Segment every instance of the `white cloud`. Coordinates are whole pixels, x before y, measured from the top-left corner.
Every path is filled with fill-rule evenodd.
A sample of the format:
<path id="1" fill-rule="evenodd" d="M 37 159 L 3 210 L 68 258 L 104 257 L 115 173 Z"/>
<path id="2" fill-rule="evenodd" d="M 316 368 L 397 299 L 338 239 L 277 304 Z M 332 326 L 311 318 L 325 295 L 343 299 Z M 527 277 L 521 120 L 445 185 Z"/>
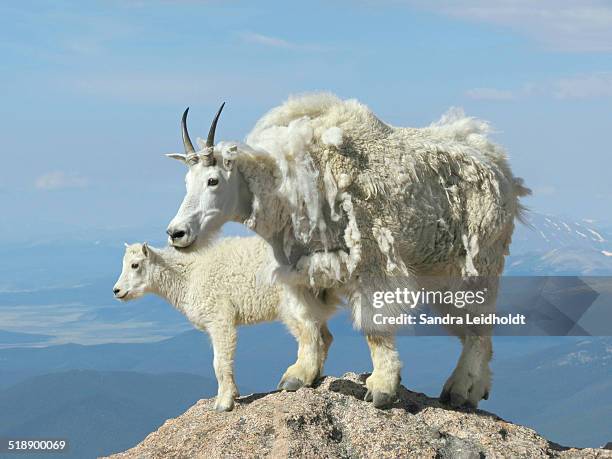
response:
<path id="1" fill-rule="evenodd" d="M 326 49 L 321 46 L 310 44 L 302 44 L 293 42 L 277 37 L 251 32 L 243 32 L 241 35 L 243 41 L 247 43 L 281 49 L 308 51 L 322 51 Z"/>
<path id="2" fill-rule="evenodd" d="M 60 171 L 52 171 L 41 176 L 36 180 L 35 185 L 37 189 L 44 190 L 55 190 L 71 188 L 82 188 L 87 186 L 89 182 L 88 179 L 79 175 L 73 175 Z"/>
<path id="3" fill-rule="evenodd" d="M 443 0 L 432 2 L 424 0 L 404 0 L 408 3 L 423 9 L 437 12 L 464 19 L 501 25 L 534 38 L 548 49 L 573 52 L 612 52 L 612 3 L 608 0 L 518 0 Z"/>
<path id="4" fill-rule="evenodd" d="M 511 100 L 515 97 L 513 92 L 508 90 L 504 90 L 492 88 L 474 88 L 466 91 L 466 96 L 472 99 L 480 100 L 503 101 Z"/>
<path id="5" fill-rule="evenodd" d="M 277 48 L 294 49 L 299 47 L 299 46 L 283 39 L 265 35 L 251 32 L 247 32 L 242 34 L 244 41 L 248 42 Z"/>
<path id="6" fill-rule="evenodd" d="M 596 74 L 577 76 L 578 77 L 560 79 L 556 82 L 554 95 L 558 98 L 563 99 L 569 99 L 603 97 L 612 97 L 612 73 L 596 73 Z"/>

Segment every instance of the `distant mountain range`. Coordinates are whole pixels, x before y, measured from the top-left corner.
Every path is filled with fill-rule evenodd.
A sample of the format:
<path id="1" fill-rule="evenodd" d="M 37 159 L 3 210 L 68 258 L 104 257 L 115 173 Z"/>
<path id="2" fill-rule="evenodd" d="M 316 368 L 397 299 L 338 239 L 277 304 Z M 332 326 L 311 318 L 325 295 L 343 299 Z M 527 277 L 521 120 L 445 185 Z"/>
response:
<path id="1" fill-rule="evenodd" d="M 569 341 L 544 350 L 536 351 L 504 362 L 494 366 L 494 390 L 497 394 L 482 406 L 486 409 L 501 410 L 499 414 L 511 420 L 537 427 L 538 431 L 550 436 L 560 443 L 583 445 L 602 446 L 612 439 L 612 338 L 584 338 L 576 341 Z"/>
<path id="2" fill-rule="evenodd" d="M 134 372 L 79 370 L 69 370 L 30 378 L 14 386 L 0 391 L 0 437 L 25 438 L 60 438 L 69 440 L 69 450 L 62 457 L 76 458 L 95 457 L 123 450 L 142 440 L 148 433 L 161 425 L 166 419 L 177 416 L 200 398 L 213 396 L 216 392 L 216 383 L 210 379 L 195 375 L 181 373 L 147 374 Z"/>
<path id="3" fill-rule="evenodd" d="M 6 330 L 0 330 L 0 349 L 6 346 L 25 345 L 25 346 L 38 344 L 46 342 L 50 340 L 53 336 L 48 335 L 28 333 L 5 331 Z"/>
<path id="4" fill-rule="evenodd" d="M 516 275 L 581 275 L 585 276 L 612 275 L 612 229 L 593 221 L 575 221 L 533 212 L 527 214 L 528 226 L 517 223 L 511 248 L 511 253 L 506 262 L 506 269 L 505 274 Z"/>
<path id="5" fill-rule="evenodd" d="M 146 343 L 114 343 L 95 345 L 65 344 L 45 347 L 15 348 L 0 349 L 0 390 L 34 376 L 71 369 L 88 369 L 100 371 L 133 371 L 144 373 L 180 372 L 215 378 L 212 369 L 212 350 L 208 336 L 200 331 L 192 330 L 169 339 Z M 273 378 L 279 377 L 295 358 L 295 342 L 280 323 L 240 328 L 237 361 L 237 380 L 241 391 L 269 390 L 277 385 Z"/>

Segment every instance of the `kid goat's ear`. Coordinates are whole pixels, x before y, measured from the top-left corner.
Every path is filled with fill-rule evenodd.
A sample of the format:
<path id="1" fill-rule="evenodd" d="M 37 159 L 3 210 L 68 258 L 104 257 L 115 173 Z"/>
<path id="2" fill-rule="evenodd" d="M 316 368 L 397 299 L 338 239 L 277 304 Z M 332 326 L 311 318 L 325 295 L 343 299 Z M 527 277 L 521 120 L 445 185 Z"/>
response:
<path id="1" fill-rule="evenodd" d="M 146 241 L 142 246 L 142 251 L 145 257 L 148 257 L 149 255 L 150 250 L 149 249 L 148 244 Z"/>
<path id="2" fill-rule="evenodd" d="M 166 157 L 178 160 L 184 162 L 182 163 L 187 163 L 187 158 L 185 154 L 175 153 L 170 153 L 165 155 Z"/>

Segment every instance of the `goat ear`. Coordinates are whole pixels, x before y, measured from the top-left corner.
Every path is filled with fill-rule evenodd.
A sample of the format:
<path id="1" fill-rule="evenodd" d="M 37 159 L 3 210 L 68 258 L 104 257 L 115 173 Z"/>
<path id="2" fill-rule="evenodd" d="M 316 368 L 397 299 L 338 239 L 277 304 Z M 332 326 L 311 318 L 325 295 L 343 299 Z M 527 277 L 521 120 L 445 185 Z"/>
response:
<path id="1" fill-rule="evenodd" d="M 126 242 L 124 242 L 124 247 L 127 248 L 129 247 L 129 244 Z"/>
<path id="2" fill-rule="evenodd" d="M 147 242 L 144 242 L 142 246 L 142 251 L 145 257 L 148 257 L 150 252 L 150 250 Z"/>
<path id="3" fill-rule="evenodd" d="M 187 163 L 187 159 L 186 155 L 177 153 L 172 153 L 164 155 L 169 158 L 179 160 L 183 162 L 183 163 Z"/>
<path id="4" fill-rule="evenodd" d="M 223 167 L 229 172 L 231 172 L 234 166 L 235 161 L 233 160 L 228 159 L 224 158 L 223 161 Z"/>
<path id="5" fill-rule="evenodd" d="M 236 145 L 232 145 L 224 151 L 222 155 L 223 159 L 223 167 L 228 171 L 230 171 L 234 168 L 235 160 L 238 154 L 238 148 Z"/>

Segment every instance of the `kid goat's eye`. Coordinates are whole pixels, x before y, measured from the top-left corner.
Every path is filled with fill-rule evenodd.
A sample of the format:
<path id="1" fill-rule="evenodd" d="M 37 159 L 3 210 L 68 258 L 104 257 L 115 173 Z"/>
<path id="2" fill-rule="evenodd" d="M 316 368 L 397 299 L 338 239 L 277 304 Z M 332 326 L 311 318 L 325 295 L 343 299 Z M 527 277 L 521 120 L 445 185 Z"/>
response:
<path id="1" fill-rule="evenodd" d="M 131 266 L 132 269 L 137 269 L 139 266 L 139 264 L 137 263 L 133 263 Z"/>
<path id="2" fill-rule="evenodd" d="M 209 178 L 207 183 L 209 187 L 210 186 L 216 186 L 219 182 L 219 180 L 215 178 Z"/>

